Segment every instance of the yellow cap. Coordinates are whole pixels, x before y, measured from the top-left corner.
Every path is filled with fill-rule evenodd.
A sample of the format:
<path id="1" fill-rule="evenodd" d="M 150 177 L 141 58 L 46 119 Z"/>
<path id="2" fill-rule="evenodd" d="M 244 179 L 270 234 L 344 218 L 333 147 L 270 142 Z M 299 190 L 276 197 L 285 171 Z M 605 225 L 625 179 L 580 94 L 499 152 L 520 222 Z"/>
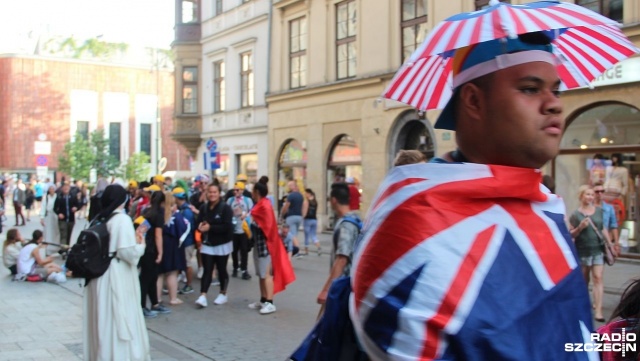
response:
<path id="1" fill-rule="evenodd" d="M 172 190 L 172 194 L 177 195 L 175 194 L 185 193 L 185 190 L 181 187 L 177 187 Z"/>
<path id="2" fill-rule="evenodd" d="M 246 175 L 241 173 L 242 174 L 238 174 L 236 178 L 237 181 L 246 182 L 247 180 L 248 179 Z"/>
<path id="3" fill-rule="evenodd" d="M 157 185 L 154 184 L 146 188 L 144 188 L 144 191 L 150 192 L 161 191 L 163 190 Z"/>
<path id="4" fill-rule="evenodd" d="M 134 224 L 140 225 L 141 224 L 145 221 L 145 218 L 142 216 L 137 217 L 134 221 Z"/>
<path id="5" fill-rule="evenodd" d="M 154 181 L 158 181 L 163 182 L 165 181 L 165 177 L 163 175 L 159 174 L 154 176 Z"/>
<path id="6" fill-rule="evenodd" d="M 245 184 L 242 182 L 236 182 L 234 185 L 234 189 L 246 190 L 245 189 Z"/>
<path id="7" fill-rule="evenodd" d="M 129 183 L 129 187 L 137 188 L 138 186 L 138 182 L 134 180 L 130 180 Z"/>

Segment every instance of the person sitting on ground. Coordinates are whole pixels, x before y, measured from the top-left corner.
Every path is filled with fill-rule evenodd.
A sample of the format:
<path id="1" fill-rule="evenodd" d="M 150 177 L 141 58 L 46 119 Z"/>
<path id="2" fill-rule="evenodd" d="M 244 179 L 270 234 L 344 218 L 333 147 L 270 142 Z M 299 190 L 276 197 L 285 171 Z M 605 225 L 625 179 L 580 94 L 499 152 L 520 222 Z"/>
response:
<path id="1" fill-rule="evenodd" d="M 58 252 L 43 258 L 41 254 L 41 250 L 45 249 L 43 234 L 43 232 L 39 230 L 35 230 L 32 235 L 32 240 L 20 250 L 17 265 L 18 274 L 25 275 L 33 275 L 48 276 L 54 273 L 59 273 L 63 271 L 61 267 L 54 262 L 55 257 L 59 255 Z"/>
<path id="2" fill-rule="evenodd" d="M 20 251 L 23 247 L 24 240 L 22 238 L 18 229 L 12 228 L 7 232 L 7 236 L 5 241 L 3 245 L 3 262 L 6 267 L 10 270 L 12 276 L 15 276 L 17 273 L 17 264 Z"/>

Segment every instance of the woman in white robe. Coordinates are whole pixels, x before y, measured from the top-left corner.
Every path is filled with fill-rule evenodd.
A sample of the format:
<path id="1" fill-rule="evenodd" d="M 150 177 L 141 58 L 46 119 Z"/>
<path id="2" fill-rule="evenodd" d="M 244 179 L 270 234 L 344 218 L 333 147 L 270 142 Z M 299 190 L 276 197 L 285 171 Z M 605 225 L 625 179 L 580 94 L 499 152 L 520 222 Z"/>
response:
<path id="1" fill-rule="evenodd" d="M 49 243 L 53 243 L 60 244 L 60 236 L 58 222 L 58 218 L 56 214 L 53 210 L 54 205 L 57 197 L 54 185 L 50 185 L 45 196 L 43 197 L 40 215 L 41 219 L 41 223 L 44 228 L 44 242 Z"/>
<path id="2" fill-rule="evenodd" d="M 83 317 L 84 351 L 84 359 L 92 361 L 109 360 L 150 360 L 150 349 L 147 328 L 138 302 L 141 298 L 137 267 L 139 258 L 143 255 L 145 247 L 144 238 L 134 231 L 132 220 L 123 212 L 127 197 L 126 190 L 119 185 L 109 185 L 102 198 L 103 211 L 97 217 L 104 217 L 114 213 L 118 213 L 111 217 L 107 224 L 110 236 L 110 253 L 117 252 L 107 271 L 99 278 L 91 280 L 85 289 Z"/>

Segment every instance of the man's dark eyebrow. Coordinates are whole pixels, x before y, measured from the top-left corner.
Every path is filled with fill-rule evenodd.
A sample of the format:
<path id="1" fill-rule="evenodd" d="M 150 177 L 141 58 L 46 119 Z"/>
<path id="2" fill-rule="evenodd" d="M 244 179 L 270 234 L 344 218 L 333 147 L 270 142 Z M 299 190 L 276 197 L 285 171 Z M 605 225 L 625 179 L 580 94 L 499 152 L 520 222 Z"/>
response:
<path id="1" fill-rule="evenodd" d="M 534 76 L 526 76 L 519 79 L 517 80 L 520 81 L 525 81 L 534 82 L 540 85 L 544 84 L 545 82 L 542 78 Z M 558 79 L 553 83 L 554 87 L 556 87 L 560 85 L 561 81 L 562 80 Z"/>

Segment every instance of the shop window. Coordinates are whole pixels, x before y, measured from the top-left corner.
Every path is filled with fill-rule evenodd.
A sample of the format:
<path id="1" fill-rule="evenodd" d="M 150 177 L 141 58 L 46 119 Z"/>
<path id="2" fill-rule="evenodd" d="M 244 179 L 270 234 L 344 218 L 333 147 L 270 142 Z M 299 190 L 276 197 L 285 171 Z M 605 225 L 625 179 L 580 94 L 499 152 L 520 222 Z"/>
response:
<path id="1" fill-rule="evenodd" d="M 327 202 L 326 206 L 327 216 L 327 222 L 325 224 L 328 229 L 332 229 L 335 221 L 335 215 L 331 208 L 328 195 L 330 194 L 331 184 L 348 182 L 354 184 L 358 189 L 361 194 L 360 183 L 363 174 L 362 165 L 361 150 L 354 139 L 348 135 L 342 135 L 337 137 L 331 148 L 327 166 Z"/>
<path id="2" fill-rule="evenodd" d="M 286 185 L 288 181 L 294 180 L 304 185 L 306 184 L 307 153 L 303 143 L 295 139 L 291 139 L 285 143 L 280 154 L 278 166 L 278 200 L 277 209 L 280 210 L 282 206 L 282 200 L 286 193 Z"/>
<path id="3" fill-rule="evenodd" d="M 637 225 L 640 218 L 638 211 L 639 202 L 638 198 L 640 179 L 640 111 L 635 107 L 620 103 L 608 103 L 589 108 L 577 115 L 569 124 L 562 138 L 560 154 L 554 161 L 553 172 L 555 179 L 557 194 L 563 197 L 569 215 L 579 207 L 577 192 L 579 187 L 584 184 L 594 185 L 598 182 L 603 182 L 606 191 L 602 196 L 604 201 L 613 205 L 618 215 L 618 231 L 628 235 L 622 243 L 624 253 L 639 253 L 638 243 Z M 623 162 L 618 166 L 614 166 L 612 159 L 621 158 Z M 620 179 L 619 174 L 625 175 Z"/>

